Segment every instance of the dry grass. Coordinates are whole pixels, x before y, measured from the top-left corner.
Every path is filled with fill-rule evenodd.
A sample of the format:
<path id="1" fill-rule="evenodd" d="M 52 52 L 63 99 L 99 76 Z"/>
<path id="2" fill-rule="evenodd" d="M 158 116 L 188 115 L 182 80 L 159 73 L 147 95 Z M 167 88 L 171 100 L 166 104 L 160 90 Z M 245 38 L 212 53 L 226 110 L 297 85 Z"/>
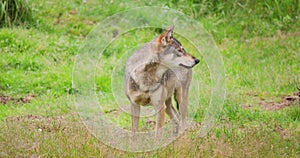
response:
<path id="1" fill-rule="evenodd" d="M 59 117 L 48 117 L 29 115 L 14 117 L 8 117 L 4 123 L 0 131 L 1 134 L 0 139 L 2 143 L 0 145 L 1 157 L 83 157 L 262 157 L 295 157 L 299 156 L 300 150 L 299 140 L 300 136 L 300 127 L 283 129 L 280 125 L 275 124 L 271 125 L 262 123 L 257 125 L 251 125 L 248 127 L 241 125 L 239 126 L 228 123 L 223 123 L 215 128 L 215 130 L 221 130 L 220 134 L 215 134 L 218 132 L 211 132 L 208 136 L 201 138 L 196 135 L 200 125 L 195 125 L 176 141 L 161 149 L 149 152 L 141 153 L 133 153 L 121 151 L 104 145 L 89 133 L 80 122 L 76 114 L 70 114 Z"/>

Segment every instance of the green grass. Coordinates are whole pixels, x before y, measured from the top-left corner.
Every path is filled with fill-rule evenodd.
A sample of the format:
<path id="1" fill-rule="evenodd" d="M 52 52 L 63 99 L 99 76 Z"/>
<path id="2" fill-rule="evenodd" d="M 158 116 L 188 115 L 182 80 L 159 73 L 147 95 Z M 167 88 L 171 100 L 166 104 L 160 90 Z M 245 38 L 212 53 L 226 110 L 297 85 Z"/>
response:
<path id="1" fill-rule="evenodd" d="M 27 1 L 28 0 L 1 0 L 0 3 L 0 27 L 12 27 L 16 25 L 30 26 L 31 22 L 33 22 L 32 10 L 31 10 L 30 6 Z"/>
<path id="2" fill-rule="evenodd" d="M 190 157 L 299 157 L 300 153 L 299 139 L 300 135 L 300 104 L 297 100 L 289 106 L 279 110 L 266 110 L 261 106 L 261 102 L 281 102 L 283 96 L 292 95 L 300 85 L 300 16 L 300 3 L 294 0 L 282 1 L 261 0 L 253 1 L 231 1 L 225 3 L 221 1 L 164 1 L 157 2 L 147 1 L 130 2 L 122 1 L 105 1 L 89 0 L 83 4 L 81 0 L 69 1 L 42 1 L 35 0 L 28 2 L 32 11 L 33 22 L 21 24 L 14 24 L 9 28 L 0 28 L 0 96 L 8 96 L 16 99 L 0 106 L 0 157 L 39 157 Z M 85 129 L 76 113 L 74 102 L 74 95 L 77 91 L 72 88 L 72 73 L 74 65 L 74 60 L 87 34 L 96 26 L 98 22 L 115 13 L 135 7 L 151 5 L 169 7 L 180 11 L 202 23 L 204 27 L 212 34 L 219 48 L 225 63 L 227 93 L 224 106 L 216 125 L 207 136 L 202 138 L 197 135 L 198 127 L 191 128 L 180 138 L 166 147 L 154 151 L 142 153 L 133 153 L 120 151 L 104 145 Z M 96 93 L 104 111 L 108 112 L 119 108 L 113 97 L 111 76 L 114 71 L 114 65 L 121 59 L 124 52 L 150 40 L 160 33 L 159 29 L 150 28 L 141 30 L 134 30 L 123 35 L 108 46 L 99 60 L 104 66 L 98 66 L 95 75 Z M 199 122 L 203 121 L 206 106 L 209 102 L 210 87 L 209 70 L 205 62 L 201 62 L 197 67 L 202 85 L 199 91 L 199 103 L 202 108 L 196 109 L 196 114 L 192 117 Z M 130 125 L 130 118 L 128 114 L 116 111 L 106 114 L 118 126 L 129 129 Z M 194 47 L 182 37 L 176 35 L 188 51 L 196 52 Z M 148 125 L 144 122 L 155 119 L 151 117 L 140 120 L 140 129 L 145 130 L 153 127 Z M 17 99 L 33 94 L 35 96 L 30 102 L 24 103 L 18 102 Z M 116 74 L 122 77 L 122 67 Z M 243 106 L 249 105 L 250 109 Z"/>

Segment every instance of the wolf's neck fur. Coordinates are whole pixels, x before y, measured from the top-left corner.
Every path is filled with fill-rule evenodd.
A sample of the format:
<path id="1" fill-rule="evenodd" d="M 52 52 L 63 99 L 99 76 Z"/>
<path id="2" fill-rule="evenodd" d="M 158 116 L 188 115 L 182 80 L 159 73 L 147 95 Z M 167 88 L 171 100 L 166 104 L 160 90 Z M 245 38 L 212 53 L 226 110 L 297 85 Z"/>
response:
<path id="1" fill-rule="evenodd" d="M 137 69 L 136 69 L 134 77 L 133 77 L 138 85 L 139 85 L 140 90 L 145 91 L 150 91 L 154 89 L 158 86 L 159 86 L 163 75 L 168 69 L 166 66 L 156 62 L 150 62 L 141 67 Z"/>
<path id="2" fill-rule="evenodd" d="M 163 75 L 166 71 L 169 68 L 159 63 L 148 63 L 150 64 L 146 64 L 144 68 L 144 72 L 143 72 L 145 77 L 152 78 L 153 78 L 152 82 L 160 82 L 161 79 Z"/>

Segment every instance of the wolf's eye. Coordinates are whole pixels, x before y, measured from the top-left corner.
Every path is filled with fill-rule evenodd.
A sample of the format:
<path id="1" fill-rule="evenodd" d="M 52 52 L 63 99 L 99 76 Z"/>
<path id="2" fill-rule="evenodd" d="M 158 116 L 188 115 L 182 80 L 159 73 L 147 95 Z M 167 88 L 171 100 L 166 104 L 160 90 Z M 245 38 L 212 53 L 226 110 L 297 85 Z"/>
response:
<path id="1" fill-rule="evenodd" d="M 179 52 L 176 52 L 176 56 L 179 57 L 183 56 L 182 55 L 182 50 L 178 49 L 180 50 L 176 50 Z"/>

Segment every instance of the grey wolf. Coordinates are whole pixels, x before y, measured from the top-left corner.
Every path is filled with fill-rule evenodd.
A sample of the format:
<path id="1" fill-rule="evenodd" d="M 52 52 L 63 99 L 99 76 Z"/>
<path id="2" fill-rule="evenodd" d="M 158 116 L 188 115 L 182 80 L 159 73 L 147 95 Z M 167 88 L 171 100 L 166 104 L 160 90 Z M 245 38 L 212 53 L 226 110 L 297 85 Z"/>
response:
<path id="1" fill-rule="evenodd" d="M 153 105 L 156 111 L 156 122 L 155 133 L 157 136 L 159 129 L 163 128 L 165 117 L 165 112 L 170 117 L 175 126 L 174 131 L 176 134 L 179 128 L 184 127 L 186 123 L 187 110 L 188 106 L 188 92 L 192 76 L 192 68 L 199 63 L 199 59 L 186 52 L 182 45 L 173 35 L 174 26 L 171 26 L 160 35 L 135 52 L 127 59 L 125 71 L 124 86 L 126 95 L 131 103 L 131 129 L 134 133 L 138 131 L 138 126 L 140 111 L 140 106 Z M 172 104 L 172 98 L 173 94 L 177 105 L 177 111 Z"/>

